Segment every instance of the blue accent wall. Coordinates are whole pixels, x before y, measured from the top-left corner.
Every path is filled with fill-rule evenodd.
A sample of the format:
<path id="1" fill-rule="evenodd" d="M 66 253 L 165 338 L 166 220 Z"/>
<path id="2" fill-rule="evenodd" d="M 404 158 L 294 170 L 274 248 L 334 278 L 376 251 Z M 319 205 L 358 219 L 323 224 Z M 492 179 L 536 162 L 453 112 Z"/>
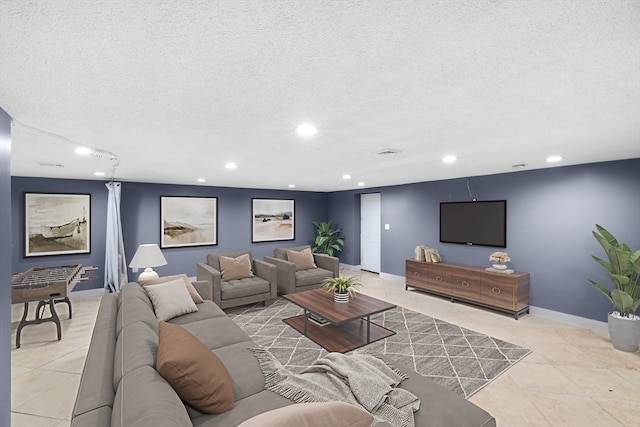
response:
<path id="1" fill-rule="evenodd" d="M 588 283 L 590 278 L 609 286 L 609 280 L 601 267 L 592 260 L 591 255 L 605 256 L 591 233 L 597 222 L 634 249 L 640 248 L 640 159 L 619 161 L 420 183 L 330 194 L 329 211 L 332 219 L 343 227 L 349 245 L 355 245 L 354 239 L 359 239 L 359 221 L 354 220 L 355 211 L 359 211 L 359 193 L 381 192 L 381 272 L 403 276 L 406 259 L 413 258 L 415 246 L 424 244 L 438 249 L 445 261 L 489 267 L 489 256 L 496 248 L 439 243 L 439 203 L 443 201 L 494 200 L 507 199 L 507 250 L 515 269 L 531 273 L 530 301 L 533 306 L 606 322 L 608 312 L 612 310 L 610 302 Z M 340 257 L 342 262 L 353 265 L 360 264 L 359 251 L 346 248 Z M 384 223 L 390 224 L 390 230 L 384 230 Z"/>
<path id="2" fill-rule="evenodd" d="M 96 266 L 100 269 L 93 272 L 92 276 L 97 276 L 94 280 L 77 284 L 74 290 L 80 290 L 103 287 L 104 275 L 105 242 L 106 230 L 106 212 L 108 191 L 103 181 L 94 181 L 38 178 L 12 177 L 11 182 L 12 191 L 11 204 L 13 222 L 12 237 L 13 241 L 12 264 L 14 272 L 23 272 L 35 267 L 51 267 L 76 264 L 81 264 L 85 266 Z M 29 193 L 74 193 L 91 195 L 90 224 L 91 232 L 90 236 L 91 246 L 91 252 L 87 254 L 81 254 L 25 257 L 25 232 L 24 192 Z"/>
<path id="3" fill-rule="evenodd" d="M 217 245 L 163 249 L 163 253 L 168 262 L 166 266 L 153 268 L 161 275 L 185 273 L 189 276 L 196 276 L 196 263 L 204 261 L 209 252 L 229 252 L 251 250 L 255 259 L 259 259 L 272 254 L 275 247 L 292 246 L 311 244 L 315 237 L 315 229 L 311 222 L 324 220 L 327 215 L 327 193 L 248 189 L 219 187 L 168 185 L 124 182 L 122 189 L 121 212 L 125 248 L 128 261 L 132 258 L 138 245 L 146 243 L 160 244 L 160 196 L 182 196 L 217 197 L 218 228 Z M 252 198 L 294 199 L 295 241 L 264 242 L 252 243 Z M 130 272 L 130 280 L 135 279 L 139 273 Z"/>
<path id="4" fill-rule="evenodd" d="M 11 257 L 7 255 L 12 252 L 12 244 L 11 235 L 12 219 L 9 200 L 11 200 L 10 156 L 11 152 L 11 117 L 0 107 L 0 248 L 0 386 L 0 426 L 9 426 L 11 419 L 11 341 L 12 337 L 11 328 L 11 290 L 10 286 L 11 272 Z"/>
<path id="5" fill-rule="evenodd" d="M 346 248 L 339 254 L 342 264 L 360 265 L 360 194 L 377 192 L 381 194 L 381 272 L 400 276 L 404 276 L 404 260 L 414 257 L 414 246 L 424 244 L 437 248 L 445 261 L 484 266 L 489 266 L 488 257 L 496 248 L 439 243 L 439 203 L 443 201 L 487 200 L 506 199 L 508 204 L 507 249 L 516 270 L 531 272 L 531 304 L 538 307 L 606 322 L 606 313 L 611 310 L 610 303 L 587 282 L 589 278 L 608 284 L 608 278 L 591 258 L 591 254 L 603 255 L 591 232 L 598 222 L 633 248 L 640 248 L 640 158 L 621 161 L 562 167 L 340 192 L 322 193 L 123 182 L 122 188 L 122 219 L 127 259 L 130 260 L 139 244 L 160 242 L 160 196 L 197 196 L 218 198 L 218 245 L 163 249 L 168 265 L 155 268 L 161 275 L 184 273 L 193 277 L 196 263 L 202 261 L 208 252 L 227 252 L 251 249 L 257 259 L 271 254 L 274 247 L 311 244 L 316 233 L 311 221 L 331 220 L 334 227 L 342 228 Z M 100 266 L 97 280 L 78 286 L 76 290 L 102 287 L 104 271 L 104 243 L 107 191 L 103 182 L 12 177 L 13 252 L 12 271 L 23 271 L 34 266 L 51 266 L 77 263 Z M 23 195 L 24 191 L 92 193 L 92 254 L 24 258 L 23 230 L 24 226 Z M 251 243 L 251 198 L 270 198 L 295 199 L 295 241 Z M 384 230 L 384 223 L 391 224 L 390 230 Z M 130 272 L 130 281 L 139 274 Z"/>
<path id="6" fill-rule="evenodd" d="M 248 189 L 123 182 L 121 196 L 121 214 L 126 256 L 128 265 L 139 244 L 150 243 L 160 244 L 160 196 L 173 196 L 218 197 L 218 244 L 214 246 L 167 248 L 162 250 L 169 264 L 154 268 L 160 275 L 185 273 L 190 276 L 196 276 L 196 262 L 203 262 L 209 252 L 230 252 L 251 249 L 254 257 L 259 259 L 272 254 L 275 247 L 311 244 L 315 236 L 315 229 L 311 221 L 323 221 L 327 215 L 327 193 Z M 49 267 L 73 264 L 91 265 L 99 267 L 96 279 L 76 285 L 74 291 L 103 287 L 106 225 L 106 212 L 108 192 L 104 182 L 87 180 L 73 180 L 13 177 L 11 181 L 12 191 L 11 215 L 14 220 L 12 261 L 13 271 L 22 272 L 34 267 Z M 91 254 L 24 257 L 24 192 L 55 193 L 91 193 Z M 295 199 L 295 241 L 286 241 L 252 243 L 251 223 L 252 198 Z M 134 273 L 129 269 L 129 280 L 134 280 L 140 272 Z"/>

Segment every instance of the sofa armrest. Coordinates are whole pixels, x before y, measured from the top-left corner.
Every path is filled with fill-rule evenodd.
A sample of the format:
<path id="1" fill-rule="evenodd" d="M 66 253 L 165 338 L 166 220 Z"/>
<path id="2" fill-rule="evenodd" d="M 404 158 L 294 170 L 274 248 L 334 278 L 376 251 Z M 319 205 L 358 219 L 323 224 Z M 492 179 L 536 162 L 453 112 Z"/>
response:
<path id="1" fill-rule="evenodd" d="M 221 273 L 206 263 L 198 263 L 196 266 L 196 276 L 198 281 L 207 281 L 211 284 L 212 290 L 212 299 L 216 305 L 221 306 Z"/>
<path id="2" fill-rule="evenodd" d="M 279 292 L 284 294 L 295 293 L 295 263 L 270 256 L 265 256 L 264 261 L 275 265 L 277 269 L 277 287 Z"/>
<path id="3" fill-rule="evenodd" d="M 313 253 L 314 261 L 318 267 L 332 272 L 334 278 L 339 276 L 339 258 L 331 256 L 325 254 L 321 254 Z"/>
<path id="4" fill-rule="evenodd" d="M 270 283 L 270 289 L 271 299 L 277 298 L 277 267 L 273 264 L 260 260 L 254 260 L 254 264 L 255 274 L 259 277 L 266 280 Z"/>
<path id="5" fill-rule="evenodd" d="M 200 280 L 198 281 L 191 282 L 197 291 L 204 300 L 213 300 L 213 285 L 207 280 Z"/>

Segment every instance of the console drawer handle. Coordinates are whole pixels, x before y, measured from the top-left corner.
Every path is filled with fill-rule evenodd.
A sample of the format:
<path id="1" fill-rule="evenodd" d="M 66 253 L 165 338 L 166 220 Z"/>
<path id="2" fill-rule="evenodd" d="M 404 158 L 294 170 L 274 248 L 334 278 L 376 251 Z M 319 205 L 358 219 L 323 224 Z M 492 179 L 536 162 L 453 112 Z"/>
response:
<path id="1" fill-rule="evenodd" d="M 491 290 L 492 292 L 496 294 L 500 294 L 501 292 L 501 290 L 499 288 L 495 287 L 494 286 Z"/>
<path id="2" fill-rule="evenodd" d="M 413 273 L 414 277 L 418 278 L 419 277 L 420 277 L 419 271 L 418 273 L 417 271 Z"/>
<path id="3" fill-rule="evenodd" d="M 436 276 L 436 281 L 438 281 L 440 282 L 444 279 L 440 276 Z"/>
<path id="4" fill-rule="evenodd" d="M 461 284 L 463 287 L 468 288 L 470 286 L 469 282 L 465 281 L 464 280 Z"/>

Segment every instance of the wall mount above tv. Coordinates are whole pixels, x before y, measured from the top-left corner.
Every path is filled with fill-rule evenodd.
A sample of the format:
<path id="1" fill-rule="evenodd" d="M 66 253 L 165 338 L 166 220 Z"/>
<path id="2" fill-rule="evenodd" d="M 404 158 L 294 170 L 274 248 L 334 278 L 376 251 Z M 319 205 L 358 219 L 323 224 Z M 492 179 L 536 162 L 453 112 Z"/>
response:
<path id="1" fill-rule="evenodd" d="M 489 201 L 440 202 L 440 242 L 447 243 L 507 248 L 507 200 L 492 200 Z"/>

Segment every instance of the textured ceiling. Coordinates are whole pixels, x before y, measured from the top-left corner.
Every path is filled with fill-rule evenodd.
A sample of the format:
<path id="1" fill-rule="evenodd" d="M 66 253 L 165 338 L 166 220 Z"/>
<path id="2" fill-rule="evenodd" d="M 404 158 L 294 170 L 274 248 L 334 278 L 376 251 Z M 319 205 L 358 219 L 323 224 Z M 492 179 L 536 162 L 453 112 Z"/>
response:
<path id="1" fill-rule="evenodd" d="M 236 1 L 0 0 L 0 105 L 13 118 L 11 172 L 16 176 L 94 179 L 96 169 L 120 180 L 198 185 L 195 179 L 205 177 L 205 185 L 281 189 L 295 183 L 297 190 L 332 191 L 356 188 L 358 181 L 370 187 L 508 172 L 517 164 L 526 164 L 525 170 L 551 167 L 544 159 L 553 153 L 564 157 L 556 166 L 640 157 L 640 1 L 605 0 L 491 1 Z M 304 121 L 316 124 L 319 134 L 307 139 L 297 136 L 294 128 Z M 101 150 L 101 156 L 80 157 L 72 152 L 78 144 Z M 453 165 L 440 162 L 447 153 L 459 157 Z M 239 164 L 235 171 L 223 168 L 228 160 Z M 397 154 L 375 154 L 389 148 L 402 151 Z"/>

